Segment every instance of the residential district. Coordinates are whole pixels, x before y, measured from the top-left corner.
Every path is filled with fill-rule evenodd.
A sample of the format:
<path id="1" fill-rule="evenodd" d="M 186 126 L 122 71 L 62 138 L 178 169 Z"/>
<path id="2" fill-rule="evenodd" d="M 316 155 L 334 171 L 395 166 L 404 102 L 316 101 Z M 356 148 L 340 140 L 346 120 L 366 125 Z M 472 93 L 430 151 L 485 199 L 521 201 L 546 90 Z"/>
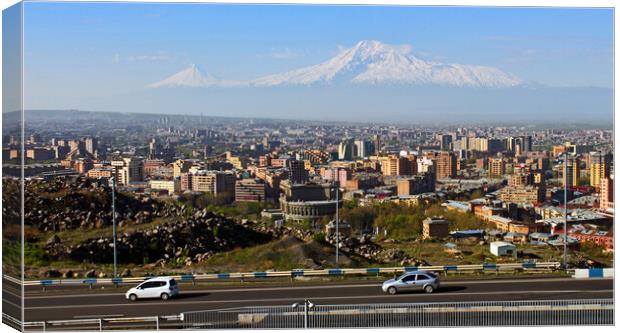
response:
<path id="1" fill-rule="evenodd" d="M 59 111 L 56 117 L 41 112 L 26 117 L 25 154 L 25 176 L 32 180 L 47 181 L 51 179 L 85 177 L 104 185 L 114 177 L 118 191 L 158 200 L 177 199 L 183 196 L 204 196 L 211 205 L 228 206 L 249 202 L 261 203 L 260 217 L 278 227 L 306 224 L 315 232 L 334 233 L 337 209 L 345 207 L 370 207 L 387 203 L 410 207 L 436 205 L 442 208 L 437 214 L 424 217 L 420 238 L 444 240 L 474 237 L 494 240 L 489 250 L 496 256 L 516 256 L 515 245 L 529 244 L 559 249 L 563 247 L 565 212 L 568 223 L 568 248 L 577 248 L 585 244 L 594 245 L 606 252 L 613 252 L 613 136 L 611 128 L 547 128 L 540 126 L 419 126 L 253 119 L 235 119 L 192 116 L 117 114 Z M 5 177 L 19 177 L 20 140 L 15 128 L 5 125 L 3 144 L 3 169 Z M 373 237 L 390 238 L 390 225 L 373 223 L 362 225 L 341 215 L 338 219 L 339 232 L 344 235 L 367 234 Z M 450 212 L 460 212 L 483 222 L 480 228 L 458 228 L 459 221 L 449 220 Z M 446 247 L 458 248 L 452 241 Z"/>

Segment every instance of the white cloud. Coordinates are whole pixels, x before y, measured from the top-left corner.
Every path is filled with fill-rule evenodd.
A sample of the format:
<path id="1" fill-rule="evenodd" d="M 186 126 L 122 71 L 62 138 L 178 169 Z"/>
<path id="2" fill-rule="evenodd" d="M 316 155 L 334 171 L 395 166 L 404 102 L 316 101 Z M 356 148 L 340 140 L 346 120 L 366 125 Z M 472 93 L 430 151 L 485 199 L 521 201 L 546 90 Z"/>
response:
<path id="1" fill-rule="evenodd" d="M 302 55 L 302 53 L 293 50 L 289 48 L 279 48 L 281 49 L 272 48 L 270 52 L 269 53 L 257 54 L 256 57 L 259 58 L 269 58 L 281 60 L 290 59 L 296 58 Z"/>
<path id="2" fill-rule="evenodd" d="M 169 57 L 165 52 L 161 51 L 156 54 L 152 55 L 132 55 L 127 57 L 127 60 L 132 61 L 162 61 L 170 59 L 170 55 Z"/>
<path id="3" fill-rule="evenodd" d="M 285 48 L 281 50 L 275 50 L 270 54 L 272 58 L 279 59 L 290 59 L 294 58 L 298 56 L 298 53 L 297 53 L 292 50 L 288 48 Z"/>
<path id="4" fill-rule="evenodd" d="M 119 53 L 116 53 L 113 57 L 113 63 L 119 63 L 120 61 L 120 57 Z"/>

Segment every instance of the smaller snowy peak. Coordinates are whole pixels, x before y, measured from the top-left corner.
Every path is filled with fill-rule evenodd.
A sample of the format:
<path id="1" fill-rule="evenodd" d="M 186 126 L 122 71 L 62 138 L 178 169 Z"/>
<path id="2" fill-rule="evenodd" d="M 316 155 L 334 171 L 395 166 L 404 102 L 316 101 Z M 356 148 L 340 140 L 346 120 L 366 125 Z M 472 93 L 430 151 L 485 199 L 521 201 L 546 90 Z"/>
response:
<path id="1" fill-rule="evenodd" d="M 173 87 L 206 87 L 218 85 L 219 80 L 210 74 L 202 71 L 197 65 L 191 64 L 189 67 L 161 81 L 151 84 L 146 87 L 150 88 Z"/>

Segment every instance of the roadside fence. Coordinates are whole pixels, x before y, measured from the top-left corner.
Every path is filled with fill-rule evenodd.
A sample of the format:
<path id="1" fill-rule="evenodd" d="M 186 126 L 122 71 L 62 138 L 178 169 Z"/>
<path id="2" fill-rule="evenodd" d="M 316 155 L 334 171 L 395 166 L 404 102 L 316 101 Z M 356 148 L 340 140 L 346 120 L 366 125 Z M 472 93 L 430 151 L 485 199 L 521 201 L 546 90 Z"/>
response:
<path id="1" fill-rule="evenodd" d="M 308 269 L 297 269 L 289 271 L 274 271 L 234 273 L 190 274 L 175 275 L 171 276 L 180 282 L 193 283 L 204 281 L 231 280 L 236 279 L 240 281 L 274 277 L 287 277 L 293 280 L 302 277 L 330 276 L 334 277 L 341 276 L 395 274 L 419 270 L 441 272 L 447 274 L 452 273 L 469 272 L 496 273 L 508 271 L 552 271 L 560 268 L 560 262 L 525 262 L 523 263 L 508 263 L 502 264 L 488 263 L 472 265 L 417 266 L 356 268 Z M 29 280 L 23 281 L 24 286 L 42 286 L 43 288 L 60 285 L 82 285 L 90 287 L 97 285 L 117 285 L 127 283 L 139 283 L 155 276 L 146 276 L 144 277 L 91 278 L 75 279 L 55 279 Z M 18 284 L 23 283 L 18 279 L 5 275 L 5 279 Z"/>
<path id="2" fill-rule="evenodd" d="M 357 305 L 314 305 L 309 302 L 295 308 L 291 306 L 272 306 L 250 307 L 222 310 L 186 312 L 181 314 L 184 329 L 287 329 L 310 328 L 386 328 L 409 327 L 460 327 L 483 326 L 513 326 L 614 325 L 614 308 L 612 299 L 600 299 L 598 300 L 554 300 L 430 303 L 375 304 Z"/>
<path id="3" fill-rule="evenodd" d="M 287 305 L 245 307 L 215 310 L 183 312 L 179 315 L 169 316 L 101 318 L 24 322 L 23 329 L 27 331 L 143 330 L 184 329 L 291 329 L 314 328 L 388 328 L 411 327 L 540 326 L 605 326 L 614 324 L 614 299 L 597 299 L 577 300 L 570 300 L 487 301 L 474 302 L 408 303 L 333 305 L 316 305 L 307 300 L 299 304 Z M 3 313 L 3 323 L 20 330 L 23 325 L 20 321 Z"/>

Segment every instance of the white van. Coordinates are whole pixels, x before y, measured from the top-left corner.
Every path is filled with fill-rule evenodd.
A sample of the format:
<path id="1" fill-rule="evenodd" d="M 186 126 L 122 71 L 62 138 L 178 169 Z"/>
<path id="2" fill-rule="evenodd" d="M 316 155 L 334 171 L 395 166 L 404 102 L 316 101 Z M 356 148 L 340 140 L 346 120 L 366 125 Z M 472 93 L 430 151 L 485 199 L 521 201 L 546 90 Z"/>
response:
<path id="1" fill-rule="evenodd" d="M 174 297 L 178 295 L 179 291 L 178 285 L 174 279 L 170 277 L 155 277 L 143 282 L 127 291 L 125 295 L 127 300 L 133 301 L 144 298 L 160 298 L 167 301 L 170 297 Z"/>

